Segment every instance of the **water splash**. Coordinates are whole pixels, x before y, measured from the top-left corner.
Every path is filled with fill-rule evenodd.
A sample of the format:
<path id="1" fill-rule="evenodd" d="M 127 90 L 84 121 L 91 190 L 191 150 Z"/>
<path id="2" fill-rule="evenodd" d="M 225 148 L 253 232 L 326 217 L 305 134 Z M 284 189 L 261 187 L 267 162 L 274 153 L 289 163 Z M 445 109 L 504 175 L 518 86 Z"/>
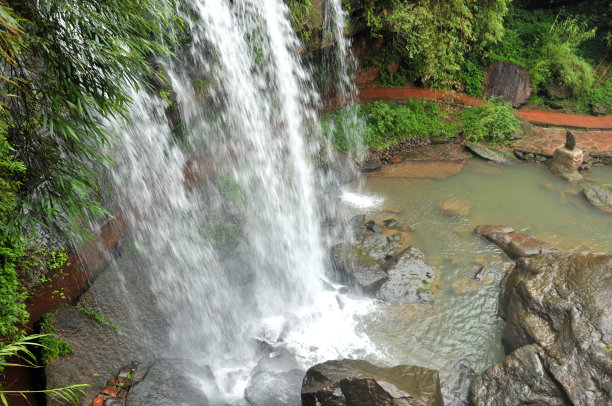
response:
<path id="1" fill-rule="evenodd" d="M 111 176 L 121 207 L 131 208 L 135 242 L 147 248 L 147 276 L 154 301 L 168 328 L 141 333 L 160 356 L 185 358 L 211 366 L 224 398 L 239 401 L 258 357 L 256 340 L 289 349 L 303 369 L 326 359 L 360 355 L 375 351 L 358 328 L 359 316 L 372 311 L 371 302 L 342 297 L 323 283 L 328 267 L 319 206 L 334 206 L 338 201 L 325 198 L 318 189 L 330 179 L 320 176 L 313 164 L 321 138 L 316 109 L 320 102 L 309 72 L 300 61 L 298 41 L 289 23 L 288 9 L 282 0 L 235 1 L 223 0 L 192 0 L 182 14 L 191 40 L 179 53 L 179 61 L 161 62 L 173 89 L 172 106 L 162 98 L 141 92 L 133 94 L 134 103 L 126 121 L 112 124 L 121 141 L 116 150 L 118 164 Z M 349 104 L 354 92 L 347 72 L 341 86 Z M 180 127 L 166 118 L 167 110 L 179 107 Z M 343 60 L 349 44 L 339 43 Z"/>

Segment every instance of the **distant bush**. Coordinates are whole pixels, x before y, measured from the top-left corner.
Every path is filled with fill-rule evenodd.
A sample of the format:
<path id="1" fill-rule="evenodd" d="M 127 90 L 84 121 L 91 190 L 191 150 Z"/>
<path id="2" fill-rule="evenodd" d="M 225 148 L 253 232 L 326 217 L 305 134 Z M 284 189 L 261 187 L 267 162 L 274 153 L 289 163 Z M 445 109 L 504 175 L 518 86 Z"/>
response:
<path id="1" fill-rule="evenodd" d="M 445 134 L 451 136 L 457 136 L 457 126 L 453 123 L 446 122 L 447 115 L 442 112 L 437 104 L 420 100 L 411 100 L 404 104 L 389 104 L 377 101 L 366 107 L 367 119 L 367 132 L 364 144 L 370 149 L 379 150 L 391 145 L 397 145 L 398 142 L 406 139 Z"/>
<path id="2" fill-rule="evenodd" d="M 466 138 L 475 141 L 486 141 L 494 145 L 507 144 L 511 139 L 513 133 L 521 133 L 520 123 L 513 113 L 510 103 L 505 103 L 487 102 L 482 106 L 466 109 L 462 113 L 463 130 Z"/>

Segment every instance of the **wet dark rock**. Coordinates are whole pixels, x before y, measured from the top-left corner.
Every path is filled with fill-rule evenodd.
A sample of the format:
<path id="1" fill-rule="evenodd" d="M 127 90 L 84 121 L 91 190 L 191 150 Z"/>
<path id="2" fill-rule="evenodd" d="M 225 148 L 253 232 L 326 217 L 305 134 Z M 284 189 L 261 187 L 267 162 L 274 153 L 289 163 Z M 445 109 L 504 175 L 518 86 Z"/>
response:
<path id="1" fill-rule="evenodd" d="M 54 359 L 45 370 L 47 388 L 56 388 L 80 383 L 90 385 L 83 388 L 87 396 L 81 400 L 83 405 L 89 405 L 97 394 L 105 388 L 108 379 L 116 376 L 117 372 L 129 361 L 152 362 L 154 358 L 153 354 L 138 341 L 118 334 L 113 329 L 72 307 L 62 307 L 56 311 L 52 319 L 53 326 L 57 329 L 56 338 L 66 340 L 71 346 L 72 354 Z M 49 399 L 49 405 L 60 405 L 55 400 Z"/>
<path id="2" fill-rule="evenodd" d="M 254 406 L 301 406 L 300 392 L 305 372 L 299 369 L 293 369 L 286 372 L 277 372 L 261 371 L 254 374 L 251 378 L 245 392 L 245 398 L 249 405 Z"/>
<path id="3" fill-rule="evenodd" d="M 565 148 L 571 151 L 575 148 L 576 144 L 576 139 L 574 134 L 572 130 L 567 130 L 566 133 L 566 137 Z"/>
<path id="4" fill-rule="evenodd" d="M 505 100 L 512 103 L 513 107 L 517 108 L 524 104 L 530 96 L 532 88 L 528 70 L 511 62 L 498 62 L 487 68 L 486 79 L 486 85 L 483 93 L 488 97 L 501 97 Z"/>
<path id="5" fill-rule="evenodd" d="M 441 387 L 445 406 L 467 406 L 469 390 L 472 382 L 477 375 L 466 360 L 458 360 L 448 364 L 439 371 L 440 375 Z"/>
<path id="6" fill-rule="evenodd" d="M 528 257 L 542 254 L 558 252 L 556 248 L 545 242 L 536 239 L 526 234 L 512 232 L 510 227 L 496 226 L 480 226 L 475 229 L 475 232 L 483 236 L 490 241 L 497 245 L 510 257 L 514 259 L 521 257 Z"/>
<path id="7" fill-rule="evenodd" d="M 545 369 L 538 353 L 542 349 L 534 345 L 527 345 L 512 353 L 501 363 L 488 368 L 485 372 L 474 380 L 469 393 L 469 404 L 476 406 L 538 405 L 557 406 L 571 405 L 566 400 L 563 393 Z"/>
<path id="8" fill-rule="evenodd" d="M 359 171 L 363 173 L 367 173 L 371 172 L 380 171 L 382 168 L 382 163 L 378 162 L 373 162 L 375 163 L 369 163 L 362 165 L 364 166 L 359 166 Z"/>
<path id="9" fill-rule="evenodd" d="M 484 265 L 480 267 L 480 268 L 476 273 L 474 276 L 474 278 L 475 280 L 480 282 L 481 281 L 488 275 L 489 271 L 489 267 L 488 265 Z"/>
<path id="10" fill-rule="evenodd" d="M 436 277 L 437 270 L 424 262 L 424 254 L 415 247 L 411 247 L 402 253 L 395 264 L 388 271 L 388 279 L 381 287 L 378 293 L 378 298 L 392 304 L 402 304 L 412 302 L 419 302 L 432 300 L 434 297 L 431 287 Z"/>
<path id="11" fill-rule="evenodd" d="M 583 188 L 583 193 L 591 205 L 603 211 L 610 212 L 612 213 L 612 186 L 607 185 L 605 186 L 590 185 Z"/>
<path id="12" fill-rule="evenodd" d="M 369 220 L 366 224 L 366 228 L 374 233 L 380 233 L 384 230 L 373 220 Z"/>
<path id="13" fill-rule="evenodd" d="M 483 145 L 468 141 L 464 145 L 469 149 L 475 154 L 483 158 L 494 162 L 501 163 L 515 162 L 518 160 L 515 156 L 513 152 L 508 150 Z"/>
<path id="14" fill-rule="evenodd" d="M 438 136 L 434 136 L 430 137 L 430 139 L 431 143 L 435 145 L 444 144 L 448 143 L 450 140 L 450 138 L 446 135 L 440 135 Z"/>
<path id="15" fill-rule="evenodd" d="M 189 360 L 179 359 L 158 359 L 151 366 L 141 382 L 135 385 L 129 392 L 126 404 L 128 406 L 161 406 L 174 405 L 178 406 L 209 405 L 208 396 L 202 391 L 201 378 L 209 383 L 211 393 L 218 391 L 214 386 L 214 377 L 209 368 L 199 366 Z"/>
<path id="16" fill-rule="evenodd" d="M 350 406 L 403 405 L 443 406 L 443 402 L 438 372 L 433 370 L 414 366 L 401 365 L 390 368 L 378 367 L 366 361 L 345 359 L 337 361 L 329 361 L 311 367 L 307 372 L 302 385 L 301 398 L 303 406 Z"/>
<path id="17" fill-rule="evenodd" d="M 610 350 L 612 337 L 612 256 L 555 253 L 526 258 L 519 258 L 514 269 L 503 277 L 500 298 L 500 313 L 506 320 L 502 338 L 506 352 L 510 354 L 501 365 L 495 365 L 474 381 L 471 390 L 471 399 L 475 405 L 536 404 L 559 405 L 599 405 L 612 404 L 612 354 Z"/>
<path id="18" fill-rule="evenodd" d="M 331 254 L 334 267 L 339 272 L 342 277 L 341 279 L 358 288 L 367 294 L 375 294 L 386 280 L 389 278 L 382 265 L 371 257 L 365 249 L 359 246 L 352 246 L 348 244 L 339 244 L 332 247 Z"/>
<path id="19" fill-rule="evenodd" d="M 351 231 L 352 231 L 354 238 L 358 238 L 362 235 L 361 234 L 366 230 L 360 226 L 364 223 L 366 218 L 365 214 L 359 214 L 361 215 L 357 215 L 350 219 L 348 224 Z"/>

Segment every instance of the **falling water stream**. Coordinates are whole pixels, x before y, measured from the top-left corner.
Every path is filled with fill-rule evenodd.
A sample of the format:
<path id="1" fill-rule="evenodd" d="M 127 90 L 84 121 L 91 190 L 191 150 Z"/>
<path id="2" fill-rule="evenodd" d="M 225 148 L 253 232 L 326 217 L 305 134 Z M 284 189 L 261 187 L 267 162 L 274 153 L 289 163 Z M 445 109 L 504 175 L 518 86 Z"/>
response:
<path id="1" fill-rule="evenodd" d="M 127 120 L 110 124 L 121 139 L 112 151 L 118 163 L 111 176 L 120 206 L 131 210 L 134 229 L 132 246 L 135 252 L 146 253 L 137 267 L 147 272 L 140 277 L 137 293 L 122 274 L 126 263 L 116 262 L 118 278 L 123 284 L 127 298 L 149 293 L 150 305 L 129 304 L 133 329 L 159 357 L 184 358 L 212 368 L 218 388 L 217 401 L 241 403 L 262 343 L 289 351 L 301 369 L 327 359 L 362 356 L 376 352 L 365 335 L 356 330 L 355 316 L 369 312 L 371 301 L 346 298 L 341 306 L 333 289 L 326 282 L 326 246 L 318 207 L 334 205 L 315 189 L 330 182 L 329 176 L 318 176 L 312 162 L 323 137 L 317 124 L 318 94 L 312 84 L 310 71 L 300 62 L 299 43 L 291 27 L 287 7 L 282 0 L 235 1 L 223 0 L 191 0 L 183 15 L 191 39 L 175 60 L 161 63 L 172 85 L 174 102 L 143 92 L 133 92 L 134 102 Z M 170 102 L 179 106 L 182 126 L 176 129 L 165 113 Z M 342 74 L 341 94 L 354 92 L 346 73 Z M 344 61 L 347 45 L 343 42 L 338 49 Z M 342 13 L 339 0 L 329 10 Z"/>

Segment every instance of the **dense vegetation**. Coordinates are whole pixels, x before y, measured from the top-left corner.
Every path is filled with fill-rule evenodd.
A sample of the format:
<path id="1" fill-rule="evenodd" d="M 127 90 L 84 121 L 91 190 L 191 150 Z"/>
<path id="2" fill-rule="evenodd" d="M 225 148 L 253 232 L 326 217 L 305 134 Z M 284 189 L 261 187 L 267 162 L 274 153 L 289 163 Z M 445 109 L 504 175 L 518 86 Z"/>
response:
<path id="1" fill-rule="evenodd" d="M 588 2 L 561 2 L 573 4 L 566 7 L 557 6 L 557 2 L 544 2 L 547 8 L 537 9 L 529 2 L 518 2 L 514 5 L 508 0 L 465 0 L 449 2 L 430 0 L 355 0 L 346 2 L 352 11 L 352 24 L 366 24 L 370 37 L 383 39 L 383 45 L 378 48 L 369 42 L 360 58 L 362 66 L 377 66 L 382 69 L 377 81 L 384 86 L 397 86 L 415 82 L 431 87 L 462 90 L 472 96 L 481 96 L 486 67 L 497 61 L 511 61 L 527 68 L 532 76 L 533 93 L 532 103 L 588 113 L 610 114 L 612 110 L 612 74 L 610 67 L 612 60 L 612 1 L 600 0 Z"/>
<path id="2" fill-rule="evenodd" d="M 372 151 L 381 151 L 397 145 L 403 140 L 420 139 L 444 135 L 452 137 L 462 134 L 464 138 L 476 141 L 483 141 L 496 145 L 507 144 L 516 133 L 521 133 L 520 123 L 514 114 L 509 103 L 489 101 L 482 106 L 462 110 L 454 109 L 443 110 L 438 103 L 414 99 L 402 104 L 377 101 L 370 104 L 357 106 L 356 112 L 365 122 L 363 138 L 364 146 Z M 344 118 L 343 110 L 325 114 L 322 121 L 325 132 L 331 135 L 331 144 L 335 149 L 345 152 L 354 152 L 358 144 L 351 139 L 355 131 L 339 124 Z"/>
<path id="3" fill-rule="evenodd" d="M 38 246 L 37 236 L 41 231 L 56 233 L 66 239 L 88 239 L 87 218 L 107 215 L 100 202 L 99 168 L 112 163 L 104 151 L 112 136 L 105 128 L 105 121 L 122 115 L 130 102 L 129 91 L 156 75 L 151 60 L 161 56 L 170 56 L 174 38 L 173 31 L 181 25 L 174 15 L 174 2 L 163 0 L 121 1 L 115 0 L 86 0 L 75 2 L 56 0 L 24 1 L 0 0 L 0 314 L 0 348 L 25 348 L 10 343 L 23 342 L 21 327 L 29 319 L 24 303 L 27 293 L 20 282 L 30 270 L 40 265 L 53 272 L 64 266 L 66 256 L 62 250 Z M 1 355 L 15 352 L 0 353 L 0 371 L 5 363 Z M 52 348 L 62 353 L 65 348 Z"/>

